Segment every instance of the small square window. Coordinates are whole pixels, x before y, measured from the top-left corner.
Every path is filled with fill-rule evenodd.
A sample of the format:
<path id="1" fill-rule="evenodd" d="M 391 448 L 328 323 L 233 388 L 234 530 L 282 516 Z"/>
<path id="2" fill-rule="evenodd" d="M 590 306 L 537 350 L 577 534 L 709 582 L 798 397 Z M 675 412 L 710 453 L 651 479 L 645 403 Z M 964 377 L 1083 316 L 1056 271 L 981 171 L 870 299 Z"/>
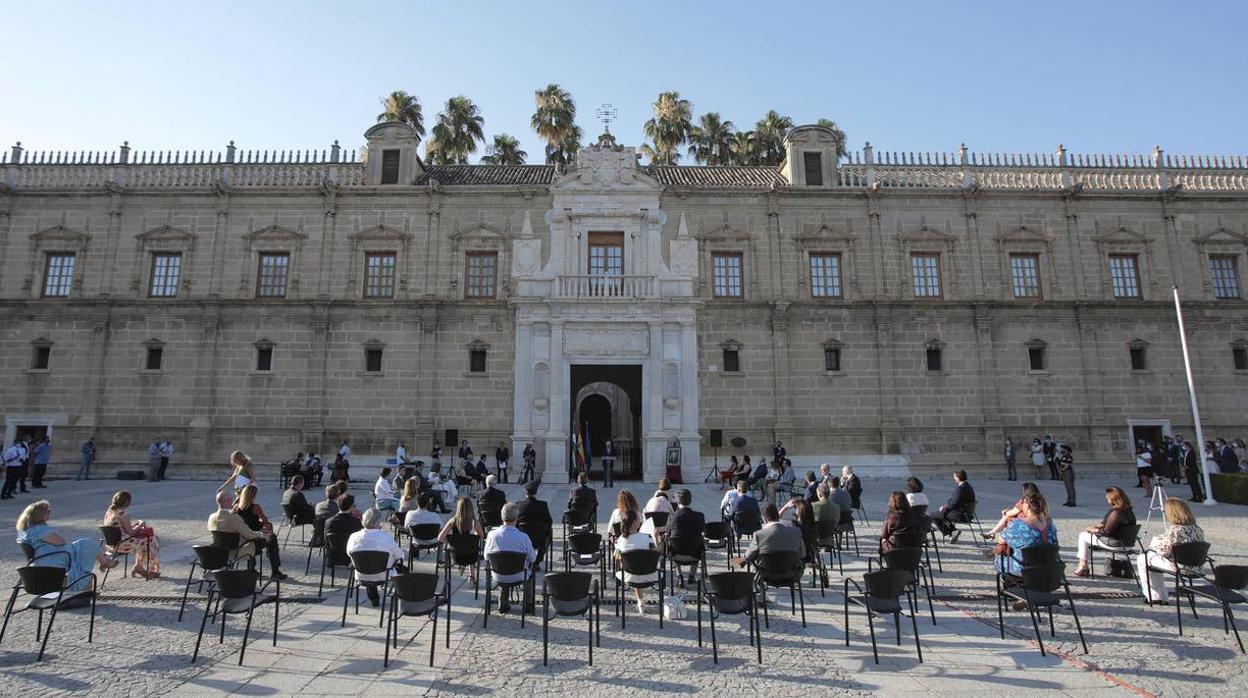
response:
<path id="1" fill-rule="evenodd" d="M 928 372 L 937 372 L 942 371 L 942 350 L 939 348 L 928 348 L 926 351 L 926 364 Z"/>
<path id="2" fill-rule="evenodd" d="M 724 372 L 734 373 L 740 371 L 740 363 L 739 350 L 731 349 L 723 350 L 723 368 Z"/>
<path id="3" fill-rule="evenodd" d="M 152 371 L 158 371 L 162 369 L 163 355 L 163 347 L 147 347 L 145 366 L 145 370 Z"/>
<path id="4" fill-rule="evenodd" d="M 365 350 L 365 355 L 366 363 L 365 372 L 378 373 L 382 371 L 382 362 L 383 350 L 379 348 L 371 348 Z"/>
<path id="5" fill-rule="evenodd" d="M 486 361 L 487 357 L 487 353 L 485 349 L 472 349 L 470 352 L 470 372 L 475 373 L 485 373 L 487 365 Z"/>
<path id="6" fill-rule="evenodd" d="M 35 346 L 31 369 L 33 370 L 49 370 L 50 358 L 51 346 Z"/>
<path id="7" fill-rule="evenodd" d="M 400 158 L 400 150 L 396 149 L 386 149 L 382 151 L 381 184 L 397 184 L 399 180 Z"/>
<path id="8" fill-rule="evenodd" d="M 824 353 L 825 371 L 841 371 L 841 350 L 838 348 L 825 348 Z"/>
<path id="9" fill-rule="evenodd" d="M 1146 355 L 1146 350 L 1142 347 L 1132 347 L 1130 350 L 1130 362 L 1132 371 L 1142 371 L 1147 370 Z"/>
<path id="10" fill-rule="evenodd" d="M 1035 371 L 1043 371 L 1046 367 L 1046 353 L 1044 347 L 1029 347 L 1028 352 L 1030 370 Z"/>
<path id="11" fill-rule="evenodd" d="M 1235 371 L 1248 371 L 1248 348 L 1244 347 L 1235 347 L 1233 350 L 1233 363 Z"/>
<path id="12" fill-rule="evenodd" d="M 256 371 L 272 371 L 273 348 L 269 347 L 259 347 L 257 350 L 257 356 Z"/>

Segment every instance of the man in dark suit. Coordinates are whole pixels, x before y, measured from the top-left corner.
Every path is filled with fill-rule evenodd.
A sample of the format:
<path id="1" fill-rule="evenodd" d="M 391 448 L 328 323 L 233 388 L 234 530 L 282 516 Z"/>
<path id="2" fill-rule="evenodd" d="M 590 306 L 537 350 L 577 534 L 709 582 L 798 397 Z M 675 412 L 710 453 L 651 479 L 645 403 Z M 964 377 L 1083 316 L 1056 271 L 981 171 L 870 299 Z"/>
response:
<path id="1" fill-rule="evenodd" d="M 852 466 L 846 465 L 842 471 L 842 487 L 850 496 L 852 509 L 861 509 L 861 498 L 863 487 L 860 479 L 853 470 Z"/>
<path id="2" fill-rule="evenodd" d="M 689 541 L 704 551 L 703 535 L 705 527 L 705 518 L 703 514 L 691 508 L 692 495 L 688 489 L 681 489 L 676 496 L 677 508 L 669 518 L 666 527 L 662 530 L 668 538 L 678 538 L 684 541 Z M 694 585 L 697 569 L 696 563 L 690 571 L 688 583 Z M 686 584 L 681 567 L 677 563 L 677 574 L 681 585 Z"/>
<path id="3" fill-rule="evenodd" d="M 1221 473 L 1234 473 L 1239 472 L 1240 465 L 1238 456 L 1226 440 L 1222 438 L 1218 438 L 1216 442 L 1215 460 Z"/>
<path id="4" fill-rule="evenodd" d="M 968 505 L 973 505 L 976 501 L 974 490 L 967 480 L 967 474 L 965 470 L 959 469 L 954 472 L 955 490 L 944 506 L 940 507 L 939 512 L 933 519 L 935 523 L 945 537 L 951 537 L 951 542 L 956 542 L 960 531 L 956 528 L 955 523 L 966 521 L 965 512 Z"/>
<path id="5" fill-rule="evenodd" d="M 534 565 L 534 570 L 542 563 L 553 524 L 553 520 L 549 510 L 548 503 L 536 497 L 541 482 L 535 480 L 525 484 L 526 497 L 517 503 L 517 527 L 528 534 L 530 525 L 544 525 L 547 532 L 547 541 L 533 541 L 534 547 L 537 551 L 537 559 Z"/>
<path id="6" fill-rule="evenodd" d="M 1042 452 L 1044 459 L 1050 470 L 1050 480 L 1060 480 L 1060 474 L 1057 465 L 1057 444 L 1050 435 L 1046 434 L 1043 439 L 1042 446 Z"/>
<path id="7" fill-rule="evenodd" d="M 328 519 L 324 525 L 324 534 L 351 534 L 363 528 L 358 512 L 355 508 L 355 497 L 347 492 L 338 497 L 337 503 L 339 511 Z"/>
<path id="8" fill-rule="evenodd" d="M 747 484 L 748 488 L 752 488 L 758 483 L 765 479 L 768 469 L 767 463 L 765 458 L 760 458 L 759 461 L 750 475 Z"/>
<path id="9" fill-rule="evenodd" d="M 1188 501 L 1203 502 L 1205 498 L 1203 491 L 1203 474 L 1199 464 L 1197 451 L 1194 445 L 1184 441 L 1182 435 L 1175 437 L 1182 453 L 1183 473 L 1188 482 L 1193 496 Z"/>
<path id="10" fill-rule="evenodd" d="M 794 552 L 801 556 L 805 556 L 805 544 L 801 531 L 795 527 L 787 526 L 780 522 L 778 510 L 774 504 L 768 502 L 761 510 L 763 526 L 755 535 L 745 555 L 734 560 L 739 567 L 756 560 L 761 554 L 776 552 Z"/>
<path id="11" fill-rule="evenodd" d="M 303 525 L 313 523 L 315 516 L 314 507 L 307 501 L 303 492 L 304 480 L 303 475 L 293 475 L 290 488 L 283 493 L 282 504 L 284 511 L 288 511 L 294 525 Z"/>
<path id="12" fill-rule="evenodd" d="M 502 507 L 507 503 L 506 495 L 502 490 L 496 487 L 497 478 L 492 475 L 486 478 L 486 488 L 481 494 L 478 499 L 478 507 L 481 512 L 491 511 L 496 512 L 501 512 Z"/>
<path id="13" fill-rule="evenodd" d="M 760 506 L 758 501 L 755 497 L 739 488 L 742 495 L 738 498 L 732 514 L 732 523 L 737 536 L 753 534 L 757 529 L 753 528 L 760 522 Z"/>
<path id="14" fill-rule="evenodd" d="M 577 480 L 578 486 L 573 489 L 570 495 L 567 506 L 568 509 L 585 509 L 591 511 L 596 515 L 597 505 L 596 491 L 588 485 L 588 475 L 582 472 L 578 475 Z"/>

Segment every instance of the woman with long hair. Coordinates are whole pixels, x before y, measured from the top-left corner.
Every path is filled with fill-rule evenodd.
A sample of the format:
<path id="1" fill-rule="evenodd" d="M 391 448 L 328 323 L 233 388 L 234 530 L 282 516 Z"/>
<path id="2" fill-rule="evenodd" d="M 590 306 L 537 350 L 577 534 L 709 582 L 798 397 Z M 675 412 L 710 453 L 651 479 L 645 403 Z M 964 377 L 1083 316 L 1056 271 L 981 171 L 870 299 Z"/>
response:
<path id="1" fill-rule="evenodd" d="M 115 493 L 104 516 L 103 525 L 119 528 L 125 540 L 113 551 L 114 555 L 121 553 L 130 553 L 134 555 L 135 561 L 131 576 L 153 579 L 160 577 L 159 549 L 161 544 L 152 527 L 141 520 L 132 521 L 127 511 L 132 502 L 132 493 L 123 490 Z"/>
<path id="2" fill-rule="evenodd" d="M 242 490 L 257 480 L 251 458 L 244 452 L 237 450 L 230 453 L 229 462 L 233 469 L 232 474 L 216 491 L 220 492 L 232 487 L 237 497 Z"/>
<path id="3" fill-rule="evenodd" d="M 256 500 L 258 489 L 255 484 L 249 484 L 240 492 L 232 510 L 242 518 L 249 528 L 267 534 L 267 542 L 265 537 L 257 538 L 256 545 L 267 545 L 266 550 L 273 576 L 285 579 L 285 575 L 281 572 L 280 547 L 278 537 L 273 535 L 274 526 Z"/>
<path id="4" fill-rule="evenodd" d="M 1136 525 L 1136 518 L 1129 498 L 1123 489 L 1111 485 L 1105 489 L 1105 497 L 1110 508 L 1100 523 L 1089 527 L 1079 535 L 1077 554 L 1078 564 L 1074 574 L 1081 577 L 1089 576 L 1088 563 L 1092 546 L 1098 543 L 1113 547 L 1132 546 L 1135 542 L 1120 540 L 1117 536 L 1124 527 Z"/>
<path id="5" fill-rule="evenodd" d="M 1164 502 L 1163 509 L 1168 526 L 1162 533 L 1152 539 L 1145 554 L 1137 556 L 1135 563 L 1138 577 L 1144 593 L 1155 603 L 1167 603 L 1166 576 L 1174 574 L 1175 564 L 1172 559 L 1172 550 L 1175 545 L 1193 542 L 1204 542 L 1205 538 L 1202 529 L 1197 524 L 1196 519 L 1187 502 L 1175 497 L 1169 497 Z"/>
<path id="6" fill-rule="evenodd" d="M 919 532 L 923 530 L 920 519 L 913 510 L 905 493 L 900 491 L 894 491 L 890 496 L 888 506 L 888 512 L 885 517 L 880 538 L 879 552 L 883 554 L 891 550 L 895 547 L 892 539 L 895 534 Z"/>
<path id="7" fill-rule="evenodd" d="M 1017 577 L 1021 576 L 1023 564 L 1022 550 L 1042 545 L 1058 545 L 1058 541 L 1056 527 L 1050 518 L 1046 499 L 1038 491 L 1025 495 L 1021 500 L 1021 513 L 1009 523 L 1001 533 L 1002 539 L 1009 548 L 1008 554 L 997 556 L 995 565 L 997 570 L 1005 574 Z"/>
<path id="8" fill-rule="evenodd" d="M 446 523 L 440 532 L 437 540 L 441 543 L 446 543 L 450 535 L 476 535 L 484 539 L 484 531 L 479 521 L 471 497 L 462 497 L 457 500 L 454 514 Z M 469 582 L 476 584 L 476 568 L 469 568 Z M 460 575 L 464 570 L 460 568 Z M 448 556 L 448 564 L 451 557 Z"/>
<path id="9" fill-rule="evenodd" d="M 995 526 L 989 531 L 983 534 L 983 538 L 987 540 L 993 540 L 999 532 L 1003 530 L 1009 523 L 1021 513 L 1022 499 L 1031 493 L 1039 493 L 1038 487 L 1033 482 L 1027 482 L 1022 485 L 1022 492 L 1020 498 L 1012 506 L 1001 511 L 1001 517 Z"/>
<path id="10" fill-rule="evenodd" d="M 28 505 L 19 516 L 16 523 L 17 534 L 16 539 L 18 543 L 30 546 L 35 557 L 47 555 L 37 562 L 41 565 L 63 567 L 67 570 L 66 589 L 72 591 L 82 591 L 90 586 L 90 577 L 93 564 L 98 562 L 101 569 L 112 569 L 119 561 L 100 552 L 99 540 L 83 538 L 68 542 L 48 523 L 51 517 L 51 504 L 46 500 L 39 500 Z"/>

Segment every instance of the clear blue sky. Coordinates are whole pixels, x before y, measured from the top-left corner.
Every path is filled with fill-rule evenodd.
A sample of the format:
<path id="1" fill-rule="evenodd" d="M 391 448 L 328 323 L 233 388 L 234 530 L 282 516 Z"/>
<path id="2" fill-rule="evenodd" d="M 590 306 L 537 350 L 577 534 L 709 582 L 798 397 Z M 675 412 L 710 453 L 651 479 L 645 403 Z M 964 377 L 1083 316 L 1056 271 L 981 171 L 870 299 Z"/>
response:
<path id="1" fill-rule="evenodd" d="M 963 141 L 976 151 L 1051 152 L 1061 142 L 1074 152 L 1144 153 L 1159 143 L 1170 153 L 1246 154 L 1245 115 L 1248 111 L 1248 5 L 1242 2 L 815 2 L 439 2 L 90 2 L 1 0 L 0 22 L 5 40 L 0 66 L 0 146 L 20 140 L 30 149 L 110 149 L 128 139 L 136 149 L 218 149 L 233 138 L 241 148 L 324 148 L 335 139 L 354 149 L 380 110 L 379 98 L 397 88 L 418 94 L 429 124 L 447 96 L 466 94 L 482 108 L 487 136 L 504 130 L 520 138 L 533 163 L 541 160 L 541 144 L 529 127 L 534 90 L 555 81 L 571 91 L 581 112 L 579 121 L 590 138 L 602 130 L 592 115 L 597 105 L 611 101 L 620 112 L 615 131 L 623 143 L 637 145 L 656 93 L 673 88 L 692 101 L 696 115 L 712 110 L 746 128 L 772 107 L 802 123 L 831 117 L 847 132 L 852 150 L 869 140 L 879 149 L 952 151 Z"/>

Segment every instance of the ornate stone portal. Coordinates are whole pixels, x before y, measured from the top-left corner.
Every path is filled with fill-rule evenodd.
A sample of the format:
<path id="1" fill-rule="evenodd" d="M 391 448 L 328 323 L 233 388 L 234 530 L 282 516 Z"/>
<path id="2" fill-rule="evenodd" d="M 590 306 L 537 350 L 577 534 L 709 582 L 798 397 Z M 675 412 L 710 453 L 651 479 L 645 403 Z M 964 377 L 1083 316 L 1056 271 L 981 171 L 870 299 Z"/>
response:
<path id="1" fill-rule="evenodd" d="M 699 301 L 695 299 L 696 245 L 682 224 L 679 237 L 665 251 L 661 232 L 667 217 L 658 204 L 661 185 L 638 169 L 635 149 L 618 145 L 608 134 L 580 152 L 576 166 L 551 187 L 553 206 L 545 215 L 550 235 L 544 246 L 527 222 L 513 246 L 512 276 L 515 282 L 516 343 L 513 450 L 518 453 L 530 442 L 543 452 L 544 479 L 556 482 L 567 479 L 575 405 L 572 394 L 572 366 L 639 366 L 641 371 L 641 451 L 643 479 L 652 482 L 663 476 L 667 444 L 678 439 L 689 478 L 696 472 L 699 458 L 696 311 Z M 601 235 L 621 246 L 619 261 L 604 269 L 591 259 L 591 237 Z"/>

